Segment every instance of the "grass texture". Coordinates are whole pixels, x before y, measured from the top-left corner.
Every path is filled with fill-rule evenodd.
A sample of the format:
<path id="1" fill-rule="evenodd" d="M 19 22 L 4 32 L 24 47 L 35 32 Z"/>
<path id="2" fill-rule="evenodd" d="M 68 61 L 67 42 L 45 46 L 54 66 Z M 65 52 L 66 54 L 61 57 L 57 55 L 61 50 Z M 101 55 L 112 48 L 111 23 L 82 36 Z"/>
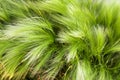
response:
<path id="1" fill-rule="evenodd" d="M 120 0 L 0 0 L 0 80 L 120 80 L 120 4 Z"/>

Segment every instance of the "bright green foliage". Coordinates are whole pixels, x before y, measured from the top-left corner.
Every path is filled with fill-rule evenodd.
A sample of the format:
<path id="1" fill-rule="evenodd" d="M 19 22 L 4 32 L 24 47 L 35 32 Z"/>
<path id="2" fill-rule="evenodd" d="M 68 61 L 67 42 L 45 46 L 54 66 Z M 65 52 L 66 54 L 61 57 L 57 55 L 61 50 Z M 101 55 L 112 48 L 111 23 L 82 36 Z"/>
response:
<path id="1" fill-rule="evenodd" d="M 120 23 L 120 5 L 119 7 L 120 1 L 118 0 L 61 0 L 0 0 L 0 80 L 27 80 L 28 77 L 34 80 L 120 80 Z"/>

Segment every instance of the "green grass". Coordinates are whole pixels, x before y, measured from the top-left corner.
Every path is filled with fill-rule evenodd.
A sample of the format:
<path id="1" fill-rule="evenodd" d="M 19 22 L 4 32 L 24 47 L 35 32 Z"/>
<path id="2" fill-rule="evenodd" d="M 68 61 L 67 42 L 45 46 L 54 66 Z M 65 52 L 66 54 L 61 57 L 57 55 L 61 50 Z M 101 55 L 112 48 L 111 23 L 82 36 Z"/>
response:
<path id="1" fill-rule="evenodd" d="M 120 78 L 120 20 L 120 11 L 119 0 L 110 1 L 106 0 L 0 0 L 0 80 L 28 80 L 26 79 L 35 80 L 119 80 Z"/>

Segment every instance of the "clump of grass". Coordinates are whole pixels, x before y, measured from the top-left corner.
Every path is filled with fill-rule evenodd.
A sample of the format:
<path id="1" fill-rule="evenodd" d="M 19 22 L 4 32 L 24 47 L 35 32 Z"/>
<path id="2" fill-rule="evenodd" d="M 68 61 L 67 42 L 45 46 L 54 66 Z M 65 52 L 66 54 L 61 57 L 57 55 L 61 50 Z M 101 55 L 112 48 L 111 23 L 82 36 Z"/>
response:
<path id="1" fill-rule="evenodd" d="M 16 1 L 14 0 L 0 0 L 0 80 L 23 80 L 27 79 L 38 80 L 120 80 L 120 59 L 119 61 L 120 55 L 120 25 L 119 27 L 120 19 L 120 8 L 118 0 L 114 1 L 102 0 L 33 0 L 25 0 L 27 1 L 21 0 Z"/>

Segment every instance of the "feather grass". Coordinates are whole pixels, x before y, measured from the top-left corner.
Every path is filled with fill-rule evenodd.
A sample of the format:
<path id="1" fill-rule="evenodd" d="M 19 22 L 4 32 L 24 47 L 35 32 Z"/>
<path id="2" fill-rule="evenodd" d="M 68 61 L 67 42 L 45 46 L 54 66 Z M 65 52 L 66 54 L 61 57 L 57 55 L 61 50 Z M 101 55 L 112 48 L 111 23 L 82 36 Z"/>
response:
<path id="1" fill-rule="evenodd" d="M 119 0 L 114 1 L 102 0 L 24 0 L 0 0 L 0 80 L 24 80 L 28 77 L 37 80 L 120 80 L 120 59 L 119 61 L 120 55 L 120 30 L 119 32 L 120 26 L 119 27 L 120 19 L 120 12 Z M 38 76 L 37 79 L 34 77 Z"/>

